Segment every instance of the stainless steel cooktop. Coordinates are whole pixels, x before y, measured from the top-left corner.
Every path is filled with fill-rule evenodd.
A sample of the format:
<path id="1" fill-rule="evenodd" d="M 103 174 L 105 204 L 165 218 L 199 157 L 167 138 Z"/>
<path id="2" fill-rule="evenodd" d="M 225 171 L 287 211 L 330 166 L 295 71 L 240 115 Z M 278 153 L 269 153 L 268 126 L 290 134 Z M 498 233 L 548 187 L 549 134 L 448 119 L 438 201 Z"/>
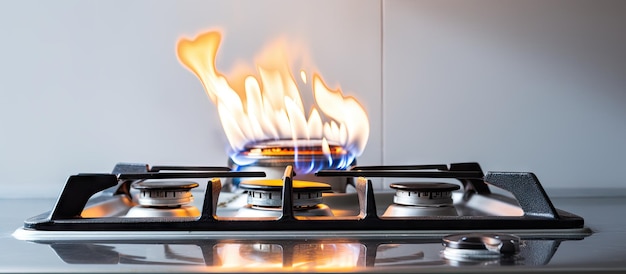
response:
<path id="1" fill-rule="evenodd" d="M 295 180 L 291 166 L 287 166 L 282 179 L 260 179 L 264 172 L 236 172 L 217 167 L 193 167 L 149 166 L 145 164 L 118 164 L 110 174 L 79 174 L 70 177 L 52 210 L 25 220 L 23 228 L 14 233 L 17 238 L 27 240 L 87 238 L 98 239 L 206 238 L 245 238 L 249 236 L 275 238 L 301 236 L 323 238 L 351 237 L 368 239 L 373 237 L 422 238 L 464 232 L 495 230 L 523 235 L 560 235 L 564 237 L 583 237 L 589 234 L 582 217 L 555 208 L 536 177 L 528 172 L 484 172 L 476 162 L 444 165 L 356 167 L 349 170 L 327 170 L 316 173 L 320 180 L 326 177 L 339 177 L 355 187 L 355 194 L 333 193 L 329 184 Z M 231 193 L 222 193 L 222 177 L 252 178 L 241 183 L 240 188 L 246 191 L 247 203 L 234 206 L 236 214 L 229 214 L 227 208 L 233 209 Z M 390 184 L 396 192 L 374 191 L 370 177 L 407 178 L 411 180 Z M 201 202 L 195 207 L 192 190 L 202 184 L 206 186 L 199 196 Z M 507 191 L 510 195 L 496 194 L 491 188 Z M 431 180 L 456 180 L 457 184 L 437 182 Z M 199 179 L 198 183 L 190 179 Z"/>
<path id="2" fill-rule="evenodd" d="M 350 186 L 345 193 L 333 192 L 325 183 L 294 180 L 292 171 L 288 166 L 282 179 L 268 179 L 258 172 L 234 172 L 224 168 L 202 167 L 171 167 L 130 164 L 120 164 L 110 173 L 72 175 L 57 201 L 1 200 L 4 209 L 21 208 L 23 213 L 16 215 L 8 210 L 3 211 L 3 246 L 11 246 L 13 251 L 0 256 L 1 270 L 12 272 L 89 272 L 93 271 L 122 272 L 161 271 L 190 272 L 289 272 L 313 271 L 349 272 L 360 271 L 387 272 L 464 272 L 544 270 L 626 270 L 626 264 L 615 258 L 626 256 L 624 220 L 607 216 L 618 216 L 626 207 L 626 203 L 617 198 L 553 198 L 548 196 L 536 177 L 528 172 L 483 172 L 476 162 L 446 165 L 359 167 L 348 170 L 319 172 L 317 176 L 343 177 Z M 392 178 L 391 189 L 374 190 L 369 177 Z M 250 178 L 241 181 L 239 188 L 221 189 L 223 177 Z M 605 218 L 595 212 L 604 212 Z"/>

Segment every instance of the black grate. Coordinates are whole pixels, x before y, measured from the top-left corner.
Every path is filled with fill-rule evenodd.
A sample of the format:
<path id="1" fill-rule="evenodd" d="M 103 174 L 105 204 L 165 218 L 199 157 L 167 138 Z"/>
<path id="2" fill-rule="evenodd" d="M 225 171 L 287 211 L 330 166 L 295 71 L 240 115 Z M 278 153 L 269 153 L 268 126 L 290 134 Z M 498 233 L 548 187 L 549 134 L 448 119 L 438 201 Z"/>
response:
<path id="1" fill-rule="evenodd" d="M 102 174 L 79 174 L 70 177 L 50 214 L 44 214 L 25 220 L 24 228 L 34 230 L 59 231 L 255 231 L 348 231 L 368 233 L 383 233 L 387 231 L 396 231 L 477 230 L 505 230 L 570 229 L 583 228 L 584 222 L 583 218 L 567 212 L 555 209 L 535 175 L 527 172 L 488 172 L 484 175 L 478 163 L 457 163 L 448 165 L 388 166 L 366 167 L 356 167 L 350 170 L 327 170 L 318 172 L 316 176 L 339 176 L 352 179 L 357 192 L 360 212 L 357 216 L 334 217 L 330 216 L 316 217 L 300 217 L 294 215 L 293 202 L 293 172 L 291 167 L 286 168 L 283 179 L 282 215 L 276 219 L 253 219 L 216 216 L 217 198 L 222 190 L 218 180 L 208 180 L 200 217 L 157 217 L 135 218 L 117 217 L 95 218 L 81 218 L 81 213 L 92 196 L 98 193 L 112 199 L 117 195 L 130 195 L 129 186 L 133 182 L 149 179 L 262 177 L 264 172 L 236 172 L 220 167 L 186 167 L 156 166 L 152 168 L 144 164 L 118 164 L 112 173 Z M 464 185 L 464 197 L 475 195 L 490 197 L 489 184 L 511 192 L 524 212 L 524 216 L 432 216 L 384 218 L 378 216 L 372 182 L 367 179 L 373 177 L 442 178 L 457 179 Z"/>

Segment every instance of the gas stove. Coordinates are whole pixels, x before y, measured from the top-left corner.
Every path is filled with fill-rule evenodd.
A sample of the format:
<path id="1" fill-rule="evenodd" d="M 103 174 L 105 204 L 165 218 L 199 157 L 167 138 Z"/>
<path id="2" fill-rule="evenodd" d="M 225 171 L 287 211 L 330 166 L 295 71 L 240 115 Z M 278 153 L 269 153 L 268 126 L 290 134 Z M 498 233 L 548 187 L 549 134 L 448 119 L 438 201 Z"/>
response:
<path id="1" fill-rule="evenodd" d="M 263 238 L 272 239 L 302 237 L 323 239 L 332 238 L 427 238 L 465 232 L 499 232 L 525 236 L 560 235 L 565 238 L 582 237 L 589 234 L 581 217 L 555 208 L 534 174 L 525 172 L 483 172 L 478 163 L 458 163 L 446 165 L 388 166 L 357 166 L 348 170 L 323 170 L 316 173 L 321 182 L 294 180 L 295 174 L 291 166 L 286 166 L 282 179 L 266 179 L 263 171 L 232 171 L 224 167 L 155 166 L 122 163 L 117 165 L 111 174 L 79 174 L 70 177 L 51 212 L 27 219 L 22 228 L 15 232 L 15 237 L 26 240 L 67 239 L 144 239 L 243 238 Z M 333 193 L 331 186 L 322 182 L 328 177 L 340 178 L 355 189 L 352 193 Z M 375 191 L 369 178 L 404 178 L 410 180 L 392 183 L 389 191 Z M 239 178 L 238 191 L 230 192 L 222 191 L 222 178 Z M 497 193 L 491 189 L 499 189 L 502 193 Z M 454 179 L 457 183 L 444 181 Z"/>
<path id="2" fill-rule="evenodd" d="M 285 166 L 282 178 L 266 178 L 263 171 L 233 171 L 225 167 L 159 166 L 120 163 L 110 173 L 74 175 L 70 177 L 51 211 L 29 218 L 12 234 L 16 239 L 50 246 L 59 259 L 68 264 L 103 264 L 201 266 L 214 270 L 259 271 L 333 271 L 376 270 L 391 271 L 406 267 L 535 265 L 546 265 L 562 242 L 581 240 L 592 234 L 580 216 L 555 208 L 535 175 L 527 172 L 483 172 L 478 163 L 457 163 L 445 165 L 383 166 L 355 166 L 347 170 L 323 170 L 316 173 L 316 181 L 301 181 L 290 166 Z M 386 189 L 374 189 L 371 179 L 380 177 L 395 181 Z M 344 181 L 346 192 L 337 192 L 328 182 Z M 238 186 L 221 187 L 225 181 L 233 182 L 232 178 L 237 178 Z"/>

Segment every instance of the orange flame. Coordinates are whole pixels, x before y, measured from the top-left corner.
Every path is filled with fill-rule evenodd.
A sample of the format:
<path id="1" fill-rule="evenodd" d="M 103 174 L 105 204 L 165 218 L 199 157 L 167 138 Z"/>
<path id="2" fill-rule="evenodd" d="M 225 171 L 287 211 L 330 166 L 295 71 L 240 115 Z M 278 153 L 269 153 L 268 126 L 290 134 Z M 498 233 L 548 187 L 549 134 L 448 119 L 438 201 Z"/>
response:
<path id="1" fill-rule="evenodd" d="M 279 244 L 257 243 L 253 244 L 243 243 L 226 243 L 216 245 L 216 253 L 221 263 L 220 267 L 225 269 L 234 270 L 241 270 L 252 269 L 261 270 L 284 269 L 301 271 L 310 270 L 337 271 L 355 270 L 358 267 L 363 267 L 359 261 L 359 257 L 363 256 L 365 250 L 363 245 L 358 243 L 323 243 L 301 244 L 295 245 L 291 254 L 284 254 L 285 250 Z M 285 256 L 291 256 L 292 260 L 286 265 Z"/>
<path id="2" fill-rule="evenodd" d="M 311 84 L 316 106 L 313 105 L 307 119 L 298 87 L 290 69 L 284 53 L 275 49 L 260 63 L 256 65 L 258 76 L 248 75 L 240 75 L 231 79 L 243 79 L 243 89 L 238 92 L 216 68 L 215 62 L 217 53 L 221 40 L 221 33 L 214 31 L 199 34 L 195 39 L 182 38 L 178 41 L 177 54 L 179 61 L 199 78 L 208 96 L 217 107 L 219 117 L 232 150 L 236 152 L 242 151 L 247 144 L 261 141 L 286 139 L 301 140 L 321 140 L 327 147 L 329 143 L 339 145 L 356 156 L 360 155 L 366 146 L 370 130 L 367 113 L 357 100 L 349 96 L 344 96 L 340 90 L 331 90 L 317 73 L 313 73 Z M 307 72 L 303 69 L 299 71 L 303 84 L 307 82 Z"/>

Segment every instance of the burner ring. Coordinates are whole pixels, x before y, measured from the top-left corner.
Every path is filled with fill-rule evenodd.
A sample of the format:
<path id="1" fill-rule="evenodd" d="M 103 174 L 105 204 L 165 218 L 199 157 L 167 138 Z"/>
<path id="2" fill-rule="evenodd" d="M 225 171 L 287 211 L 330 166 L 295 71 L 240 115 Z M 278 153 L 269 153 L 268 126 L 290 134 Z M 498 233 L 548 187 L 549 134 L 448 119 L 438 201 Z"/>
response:
<path id="1" fill-rule="evenodd" d="M 168 190 L 181 189 L 179 190 L 187 189 L 191 189 L 199 186 L 199 184 L 195 182 L 187 181 L 143 181 L 132 184 L 133 188 L 137 189 L 162 190 Z"/>
<path id="2" fill-rule="evenodd" d="M 393 183 L 389 186 L 396 191 L 394 198 L 394 203 L 402 205 L 413 206 L 451 206 L 453 202 L 452 197 L 452 191 L 460 189 L 460 186 L 455 184 L 443 183 L 423 183 L 413 182 L 411 183 Z"/>
<path id="3" fill-rule="evenodd" d="M 179 207 L 183 205 L 191 203 L 194 200 L 190 190 L 199 186 L 199 184 L 191 181 L 143 181 L 132 184 L 132 187 L 140 191 L 138 202 L 141 206 L 154 207 Z"/>
<path id="4" fill-rule="evenodd" d="M 404 183 L 394 183 L 390 184 L 390 188 L 394 189 L 398 189 L 410 191 L 415 191 L 432 192 L 441 191 L 439 192 L 448 191 L 452 191 L 460 189 L 460 186 L 455 184 L 445 183 L 411 182 Z"/>
<path id="5" fill-rule="evenodd" d="M 300 162 L 304 164 L 314 161 L 324 161 L 331 157 L 335 163 L 339 163 L 342 158 L 350 153 L 338 144 L 327 143 L 328 152 L 324 150 L 324 144 L 322 140 L 304 140 L 300 139 L 296 140 L 273 140 L 261 141 L 251 144 L 246 145 L 243 150 L 236 154 L 235 158 L 245 161 L 254 160 L 256 166 L 278 166 L 283 167 L 287 164 Z"/>
<path id="6" fill-rule="evenodd" d="M 283 185 L 283 181 L 278 179 L 263 179 L 259 180 L 249 180 L 241 182 L 240 187 L 247 190 L 274 191 L 282 191 Z M 331 189 L 330 185 L 323 183 L 309 181 L 293 180 L 293 192 L 297 192 L 330 191 Z"/>
<path id="7" fill-rule="evenodd" d="M 253 206 L 268 207 L 278 207 L 282 206 L 282 195 L 283 181 L 276 179 L 275 180 L 267 179 L 263 180 L 253 180 L 243 181 L 240 185 L 241 188 L 248 191 L 248 204 Z M 294 207 L 314 207 L 322 202 L 322 192 L 331 190 L 331 186 L 327 184 L 316 182 L 293 180 L 293 203 Z"/>

